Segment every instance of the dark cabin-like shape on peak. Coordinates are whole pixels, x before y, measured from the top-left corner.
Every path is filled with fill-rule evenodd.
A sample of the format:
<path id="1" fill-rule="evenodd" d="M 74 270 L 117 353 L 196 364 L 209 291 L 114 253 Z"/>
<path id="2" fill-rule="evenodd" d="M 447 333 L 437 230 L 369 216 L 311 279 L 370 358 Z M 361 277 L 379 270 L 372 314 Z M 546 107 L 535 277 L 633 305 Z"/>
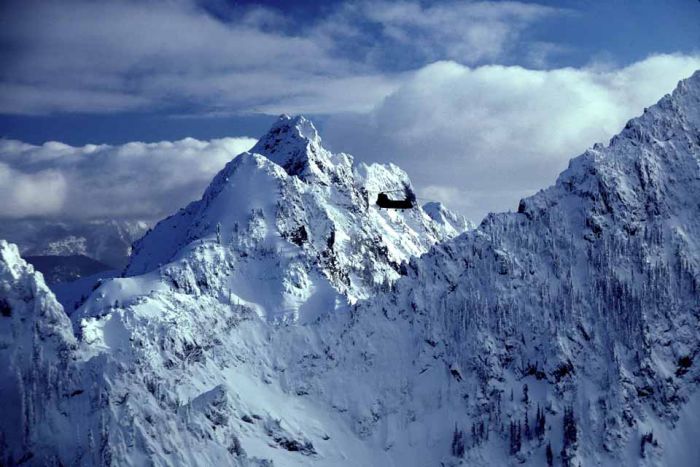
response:
<path id="1" fill-rule="evenodd" d="M 391 192 L 383 192 L 379 193 L 376 202 L 378 207 L 388 209 L 411 209 L 415 207 L 416 203 L 416 197 L 413 191 L 407 185 L 404 189 L 404 199 L 398 200 L 394 200 L 390 199 L 387 193 Z"/>

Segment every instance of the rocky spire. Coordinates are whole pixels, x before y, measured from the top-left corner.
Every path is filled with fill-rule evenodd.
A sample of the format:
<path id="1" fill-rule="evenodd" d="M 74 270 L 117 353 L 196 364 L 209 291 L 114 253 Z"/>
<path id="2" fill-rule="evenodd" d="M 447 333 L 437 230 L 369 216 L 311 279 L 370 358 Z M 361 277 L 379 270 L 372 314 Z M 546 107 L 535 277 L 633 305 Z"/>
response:
<path id="1" fill-rule="evenodd" d="M 298 176 L 303 179 L 317 178 L 323 181 L 327 178 L 327 173 L 333 166 L 331 153 L 322 147 L 320 137 L 312 122 L 301 116 L 291 117 L 283 114 L 272 127 L 267 134 L 262 137 L 250 152 L 263 155 L 284 168 L 289 175 Z"/>

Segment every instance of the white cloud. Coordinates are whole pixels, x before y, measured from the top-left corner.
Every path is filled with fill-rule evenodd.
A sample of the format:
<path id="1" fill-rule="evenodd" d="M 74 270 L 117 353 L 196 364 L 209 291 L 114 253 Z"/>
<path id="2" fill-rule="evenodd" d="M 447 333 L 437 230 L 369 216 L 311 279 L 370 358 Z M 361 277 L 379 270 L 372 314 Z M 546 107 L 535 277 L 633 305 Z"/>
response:
<path id="1" fill-rule="evenodd" d="M 251 148 L 256 140 L 249 138 L 224 138 L 206 142 L 189 138 L 173 142 L 148 143 L 134 142 L 118 146 L 94 145 L 75 147 L 55 142 L 50 142 L 37 146 L 10 140 L 0 140 L 0 198 L 4 199 L 0 206 L 0 218 L 20 218 L 36 216 L 66 219 L 122 218 L 157 220 L 199 197 L 214 175 L 234 156 Z"/>
<path id="2" fill-rule="evenodd" d="M 243 112 L 269 108 L 273 103 L 288 102 L 286 111 L 367 110 L 380 98 L 396 88 L 395 80 L 360 64 L 334 57 L 317 37 L 289 34 L 272 27 L 281 21 L 276 13 L 259 8 L 239 13 L 231 22 L 224 22 L 206 13 L 192 2 L 95 2 L 69 0 L 65 2 L 16 2 L 0 15 L 0 42 L 14 46 L 0 48 L 3 69 L 0 75 L 0 113 L 39 114 L 64 111 L 101 112 L 189 107 L 195 112 Z M 330 92 L 326 89 L 342 88 L 344 93 Z"/>
<path id="3" fill-rule="evenodd" d="M 331 116 L 322 127 L 324 139 L 334 150 L 348 152 L 365 161 L 395 162 L 410 173 L 423 198 L 439 200 L 477 220 L 487 212 L 516 208 L 518 199 L 550 185 L 569 160 L 596 142 L 605 142 L 622 128 L 625 122 L 652 104 L 700 66 L 700 57 L 660 54 L 622 68 L 591 67 L 580 69 L 531 70 L 514 66 L 485 66 L 472 68 L 452 62 L 437 62 L 406 76 L 405 83 L 368 113 Z M 213 175 L 234 155 L 251 147 L 255 140 L 231 138 L 205 142 L 188 139 L 171 143 L 131 143 L 120 146 L 92 145 L 77 148 L 57 143 L 34 146 L 14 141 L 0 141 L 0 179 L 3 199 L 11 200 L 0 207 L 0 217 L 45 216 L 88 218 L 101 217 L 158 219 L 198 197 Z"/>
<path id="4" fill-rule="evenodd" d="M 435 6 L 424 6 L 419 2 L 348 2 L 331 9 L 329 14 L 312 19 L 308 24 L 296 24 L 272 10 L 261 8 L 231 10 L 228 20 L 210 15 L 193 1 L 102 1 L 72 0 L 49 2 L 28 0 L 8 2 L 0 12 L 0 53 L 0 114 L 43 114 L 57 112 L 105 112 L 184 108 L 203 113 L 223 112 L 322 113 L 369 111 L 379 100 L 397 89 L 404 75 L 386 69 L 386 64 L 408 55 L 421 63 L 445 57 L 466 63 L 501 58 L 513 47 L 523 30 L 535 21 L 559 11 L 548 7 L 511 2 L 451 2 Z"/>
<path id="5" fill-rule="evenodd" d="M 0 161 L 0 197 L 3 201 L 0 205 L 0 217 L 30 217 L 51 214 L 61 209 L 65 199 L 67 188 L 66 180 L 58 170 L 43 170 L 30 174 L 20 172 L 5 164 Z"/>
<path id="6" fill-rule="evenodd" d="M 426 197 L 434 196 L 478 221 L 486 212 L 515 209 L 519 198 L 551 184 L 570 159 L 596 142 L 605 142 L 622 128 L 627 120 L 639 114 L 700 67 L 700 57 L 673 55 L 657 55 L 620 69 L 583 68 L 579 69 L 531 70 L 514 66 L 487 66 L 471 68 L 452 62 L 440 62 L 424 67 L 368 115 L 334 117 L 326 125 L 325 138 L 335 149 L 347 151 L 368 160 L 391 161 L 405 168 Z"/>
<path id="7" fill-rule="evenodd" d="M 537 21 L 570 12 L 526 3 L 453 1 L 434 4 L 417 1 L 345 2 L 303 25 L 264 7 L 244 10 L 217 3 L 224 13 L 216 17 L 197 7 L 195 0 L 90 2 L 86 0 L 46 1 L 4 2 L 0 17 L 0 113 L 41 114 L 56 112 L 110 112 L 141 109 L 221 115 L 238 112 L 330 114 L 323 136 L 337 150 L 350 152 L 365 160 L 395 161 L 411 174 L 424 197 L 437 198 L 477 219 L 487 211 L 514 208 L 519 198 L 549 184 L 572 156 L 618 132 L 626 120 L 638 114 L 700 65 L 698 57 L 661 54 L 622 68 L 597 65 L 576 69 L 533 70 L 515 66 L 474 66 L 499 61 L 545 67 L 551 54 L 565 53 L 568 46 L 530 40 L 525 31 Z M 215 170 L 200 165 L 190 139 L 171 148 L 146 146 L 98 147 L 90 158 L 84 148 L 30 147 L 26 160 L 51 159 L 53 152 L 66 155 L 42 164 L 9 163 L 7 149 L 0 156 L 7 177 L 20 177 L 31 187 L 55 171 L 68 182 L 62 205 L 45 201 L 26 211 L 71 216 L 157 216 L 171 211 L 197 196 Z M 93 197 L 84 210 L 78 209 L 81 191 Z M 448 59 L 412 71 L 410 67 L 436 59 Z M 20 209 L 4 207 L 0 215 L 21 215 Z M 213 157 L 215 167 L 223 166 L 223 158 Z M 32 204 L 15 200 L 15 206 Z"/>
<path id="8" fill-rule="evenodd" d="M 367 19 L 380 25 L 386 36 L 409 48 L 418 49 L 425 58 L 431 61 L 444 58 L 451 59 L 464 63 L 473 63 L 483 60 L 493 60 L 501 58 L 516 44 L 522 31 L 534 22 L 553 15 L 561 14 L 562 10 L 542 5 L 513 2 L 450 2 L 432 5 L 415 2 L 385 2 L 364 2 L 362 10 Z"/>

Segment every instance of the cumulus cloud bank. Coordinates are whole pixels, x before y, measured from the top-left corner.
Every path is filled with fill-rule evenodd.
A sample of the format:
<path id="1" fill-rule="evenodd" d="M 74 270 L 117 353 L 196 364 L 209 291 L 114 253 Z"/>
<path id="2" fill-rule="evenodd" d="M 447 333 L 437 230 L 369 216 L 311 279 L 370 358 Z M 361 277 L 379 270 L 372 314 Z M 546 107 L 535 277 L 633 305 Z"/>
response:
<path id="1" fill-rule="evenodd" d="M 255 112 L 325 114 L 324 137 L 334 150 L 349 152 L 366 161 L 395 162 L 407 170 L 425 198 L 440 200 L 478 221 L 486 212 L 514 208 L 519 198 L 551 183 L 570 158 L 617 133 L 628 119 L 638 114 L 700 66 L 699 56 L 657 55 L 623 67 L 548 68 L 549 58 L 572 46 L 535 39 L 531 27 L 542 21 L 570 18 L 578 12 L 531 3 L 451 0 L 442 2 L 357 0 L 333 4 L 301 19 L 262 7 L 241 7 L 219 0 L 107 1 L 67 0 L 60 2 L 8 0 L 0 4 L 0 114 L 144 111 L 193 115 Z M 0 216 L 161 216 L 195 198 L 215 171 L 230 155 L 223 140 L 206 143 L 186 139 L 180 142 L 73 148 L 52 143 L 39 147 L 4 141 L 0 147 L 0 195 L 11 202 L 0 205 Z"/>
<path id="2" fill-rule="evenodd" d="M 548 7 L 511 2 L 450 2 L 437 6 L 424 6 L 421 2 L 355 1 L 328 8 L 329 13 L 300 24 L 268 8 L 227 7 L 225 2 L 218 2 L 222 11 L 216 16 L 195 0 L 159 1 L 105 1 L 69 0 L 58 2 L 11 0 L 0 5 L 0 114 L 43 114 L 55 112 L 109 112 L 146 109 L 185 110 L 195 113 L 255 112 L 284 113 L 326 113 L 366 111 L 397 88 L 409 68 L 440 58 L 456 59 L 464 63 L 502 58 L 511 51 L 522 30 L 536 21 L 559 11 Z M 380 29 L 379 37 L 367 32 Z"/>
<path id="3" fill-rule="evenodd" d="M 514 66 L 488 66 L 470 67 L 451 61 L 439 61 L 415 71 L 397 90 L 378 102 L 371 112 L 330 116 L 322 129 L 324 140 L 333 150 L 351 153 L 360 160 L 396 163 L 408 171 L 423 198 L 440 201 L 478 221 L 488 212 L 514 209 L 519 199 L 551 184 L 570 159 L 597 142 L 605 142 L 629 120 L 675 87 L 676 83 L 700 67 L 700 57 L 676 55 L 656 55 L 623 68 L 594 67 L 535 70 Z M 133 218 L 156 220 L 198 197 L 213 175 L 233 156 L 250 148 L 256 140 L 248 138 L 227 138 L 205 142 L 189 138 L 174 142 L 74 147 L 52 142 L 37 147 L 16 141 L 0 140 L 0 196 L 9 201 L 0 205 L 0 219 L 37 216 L 64 218 Z"/>
<path id="4" fill-rule="evenodd" d="M 134 142 L 118 146 L 102 145 L 90 145 L 75 147 L 55 142 L 50 142 L 37 146 L 11 140 L 0 140 L 0 209 L 0 218 L 20 218 L 35 217 L 79 220 L 108 218 L 158 220 L 199 197 L 214 175 L 234 156 L 251 148 L 257 140 L 249 138 L 227 138 L 203 141 L 188 138 L 173 142 L 146 143 Z"/>
<path id="5" fill-rule="evenodd" d="M 64 202 L 67 190 L 67 184 L 65 178 L 60 171 L 50 169 L 42 170 L 29 174 L 19 171 L 4 163 L 0 162 L 0 199 L 4 200 L 0 208 L 0 216 L 7 217 L 28 217 L 48 215 L 55 213 L 60 209 Z"/>
<path id="6" fill-rule="evenodd" d="M 426 198 L 438 199 L 479 221 L 487 212 L 516 208 L 519 198 L 551 184 L 569 160 L 597 142 L 605 142 L 622 128 L 627 120 L 639 114 L 700 67 L 700 57 L 673 55 L 657 55 L 623 68 L 609 69 L 592 67 L 577 69 L 532 70 L 516 66 L 484 66 L 472 68 L 450 61 L 437 62 L 421 69 L 367 115 L 337 116 L 328 121 L 325 134 L 334 149 L 341 149 L 369 160 L 390 161 L 406 168 Z"/>

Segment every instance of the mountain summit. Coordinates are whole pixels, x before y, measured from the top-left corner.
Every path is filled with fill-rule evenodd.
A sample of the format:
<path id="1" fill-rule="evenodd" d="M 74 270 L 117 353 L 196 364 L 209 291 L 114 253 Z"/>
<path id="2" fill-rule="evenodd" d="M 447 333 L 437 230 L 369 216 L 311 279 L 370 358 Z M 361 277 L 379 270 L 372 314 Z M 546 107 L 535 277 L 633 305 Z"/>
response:
<path id="1" fill-rule="evenodd" d="M 321 139 L 314 125 L 303 116 L 291 117 L 287 115 L 282 115 L 266 135 L 262 137 L 250 152 L 263 155 L 272 161 L 284 168 L 289 175 L 298 176 L 305 180 L 314 177 L 327 183 L 329 182 L 326 171 L 334 165 L 332 161 L 333 155 L 323 148 L 321 144 Z"/>
<path id="2" fill-rule="evenodd" d="M 374 294 L 378 288 L 390 284 L 399 277 L 402 265 L 412 257 L 426 252 L 430 246 L 460 233 L 469 225 L 453 221 L 455 227 L 446 227 L 443 221 L 436 221 L 420 208 L 400 213 L 380 209 L 373 205 L 378 192 L 411 184 L 407 175 L 396 166 L 354 164 L 351 155 L 331 153 L 324 148 L 313 124 L 303 117 L 282 116 L 249 152 L 237 156 L 216 176 L 202 198 L 159 224 L 135 245 L 125 276 L 135 276 L 154 271 L 173 279 L 177 285 L 191 287 L 201 292 L 256 303 L 255 308 L 265 319 L 286 321 L 313 318 L 324 309 L 328 311 Z M 201 277 L 189 285 L 192 268 Z M 104 289 L 119 288 L 121 280 L 117 279 Z M 314 303 L 307 317 L 303 316 L 307 303 Z M 196 282 L 207 284 L 206 292 Z"/>

